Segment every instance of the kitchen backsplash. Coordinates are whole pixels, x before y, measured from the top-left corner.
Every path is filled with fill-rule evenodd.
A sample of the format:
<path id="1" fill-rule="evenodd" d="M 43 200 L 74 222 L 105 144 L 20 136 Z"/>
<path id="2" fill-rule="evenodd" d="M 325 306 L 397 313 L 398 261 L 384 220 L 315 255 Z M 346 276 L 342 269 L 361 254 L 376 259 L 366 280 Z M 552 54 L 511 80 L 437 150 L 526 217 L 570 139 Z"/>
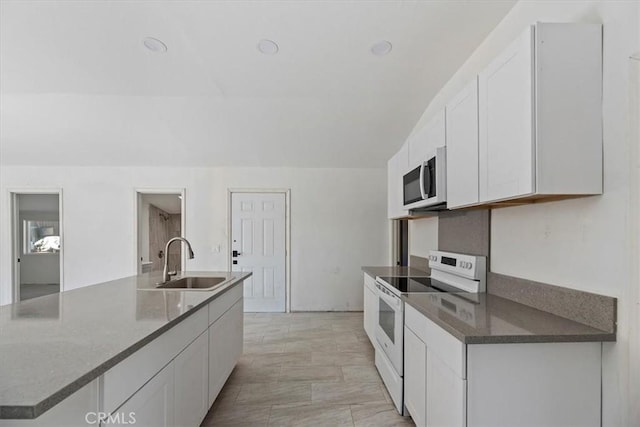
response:
<path id="1" fill-rule="evenodd" d="M 454 211 L 440 212 L 438 220 L 438 249 L 444 251 L 489 257 L 490 251 L 490 222 L 491 210 L 471 210 L 469 211 Z M 486 264 L 489 265 L 489 259 Z"/>

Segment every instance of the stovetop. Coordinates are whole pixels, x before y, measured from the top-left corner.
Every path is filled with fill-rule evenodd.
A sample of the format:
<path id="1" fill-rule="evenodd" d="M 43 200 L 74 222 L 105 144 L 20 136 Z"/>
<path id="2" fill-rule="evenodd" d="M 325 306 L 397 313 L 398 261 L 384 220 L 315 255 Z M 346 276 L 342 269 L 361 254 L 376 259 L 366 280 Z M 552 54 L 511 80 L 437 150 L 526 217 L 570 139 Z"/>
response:
<path id="1" fill-rule="evenodd" d="M 433 279 L 429 277 L 378 277 L 379 281 L 383 282 L 391 288 L 390 290 L 398 294 L 432 292 L 461 292 L 461 290 L 453 287 L 442 282 Z"/>

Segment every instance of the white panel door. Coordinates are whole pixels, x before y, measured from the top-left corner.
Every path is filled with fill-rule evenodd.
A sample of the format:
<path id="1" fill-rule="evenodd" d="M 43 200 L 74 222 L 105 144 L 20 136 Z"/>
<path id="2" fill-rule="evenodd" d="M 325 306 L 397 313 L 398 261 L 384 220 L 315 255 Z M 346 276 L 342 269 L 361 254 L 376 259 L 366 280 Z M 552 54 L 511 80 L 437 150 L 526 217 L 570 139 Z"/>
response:
<path id="1" fill-rule="evenodd" d="M 285 274 L 285 194 L 281 193 L 232 193 L 232 271 L 250 271 L 254 274 L 244 281 L 244 296 L 245 312 L 284 312 L 286 299 Z"/>
<path id="2" fill-rule="evenodd" d="M 208 381 L 209 375 L 209 333 L 205 331 L 174 359 L 175 420 L 177 426 L 199 426 L 209 409 Z"/>
<path id="3" fill-rule="evenodd" d="M 435 149 L 446 145 L 446 129 L 445 110 L 443 109 L 432 118 L 413 138 L 409 140 L 409 161 L 408 165 L 410 169 L 414 168 L 418 166 L 432 155 Z"/>
<path id="4" fill-rule="evenodd" d="M 466 425 L 466 381 L 461 378 L 452 370 L 436 355 L 427 346 L 426 359 L 426 426 L 431 427 L 439 427 L 443 426 L 452 427 L 462 427 Z"/>
<path id="5" fill-rule="evenodd" d="M 405 365 L 404 370 L 404 387 L 405 405 L 413 420 L 417 427 L 422 427 L 426 426 L 426 395 L 427 375 L 426 371 L 427 361 L 427 349 L 425 343 L 410 329 L 405 326 L 404 331 L 404 361 Z"/>
<path id="6" fill-rule="evenodd" d="M 243 351 L 243 301 L 241 298 L 217 320 L 210 326 L 208 335 L 209 353 L 209 366 L 208 370 L 209 380 L 208 390 L 209 396 L 209 406 L 212 405 L 233 370 Z"/>
<path id="7" fill-rule="evenodd" d="M 113 425 L 128 425 L 135 424 L 136 426 L 153 427 L 170 427 L 175 425 L 174 414 L 174 363 L 171 362 L 138 391 L 114 413 L 122 414 L 119 422 L 113 423 Z M 129 418 L 130 414 L 134 414 L 135 422 L 131 422 Z"/>
<path id="8" fill-rule="evenodd" d="M 534 118 L 533 39 L 534 30 L 531 26 L 527 31 L 486 68 L 479 76 L 479 178 L 480 201 L 491 201 L 529 194 L 535 192 L 534 160 Z"/>
<path id="9" fill-rule="evenodd" d="M 449 208 L 477 204 L 479 200 L 478 171 L 478 91 L 477 77 L 475 78 L 446 106 L 447 164 L 447 203 Z"/>

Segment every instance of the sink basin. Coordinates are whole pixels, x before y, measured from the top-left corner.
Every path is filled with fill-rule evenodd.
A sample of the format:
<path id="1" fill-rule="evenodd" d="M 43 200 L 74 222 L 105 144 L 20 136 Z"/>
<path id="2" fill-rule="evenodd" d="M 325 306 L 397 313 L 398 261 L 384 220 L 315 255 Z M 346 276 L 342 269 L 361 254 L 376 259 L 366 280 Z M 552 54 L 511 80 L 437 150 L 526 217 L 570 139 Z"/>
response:
<path id="1" fill-rule="evenodd" d="M 224 277 L 184 277 L 157 285 L 157 289 L 175 289 L 198 290 L 210 290 L 224 282 L 229 280 L 232 278 Z"/>

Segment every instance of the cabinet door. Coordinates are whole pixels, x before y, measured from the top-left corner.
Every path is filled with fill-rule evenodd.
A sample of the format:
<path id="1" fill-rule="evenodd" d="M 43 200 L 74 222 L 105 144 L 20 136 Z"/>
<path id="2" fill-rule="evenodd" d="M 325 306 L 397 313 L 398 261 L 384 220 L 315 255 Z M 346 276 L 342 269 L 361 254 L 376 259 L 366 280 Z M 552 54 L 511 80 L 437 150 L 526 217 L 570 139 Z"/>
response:
<path id="1" fill-rule="evenodd" d="M 408 172 L 408 154 L 409 150 L 406 142 L 397 153 L 389 160 L 388 165 L 388 215 L 389 219 L 400 218 L 406 216 L 407 212 L 403 207 L 403 177 L 406 172 Z"/>
<path id="2" fill-rule="evenodd" d="M 479 200 L 478 167 L 478 90 L 477 77 L 459 93 L 446 107 L 447 118 L 446 123 L 447 145 L 447 199 L 448 207 L 452 208 L 477 204 Z"/>
<path id="3" fill-rule="evenodd" d="M 177 426 L 199 426 L 206 415 L 209 407 L 208 385 L 208 377 L 209 359 L 208 355 L 209 347 L 208 334 L 206 331 L 177 356 L 174 362 L 175 366 L 175 420 Z"/>
<path id="4" fill-rule="evenodd" d="M 464 427 L 466 418 L 466 381 L 459 377 L 452 370 L 427 348 L 426 363 L 426 394 L 427 398 L 426 409 L 426 425 L 431 427 L 442 426 L 455 427 L 457 426 Z"/>
<path id="5" fill-rule="evenodd" d="M 128 425 L 135 424 L 136 426 L 153 427 L 170 427 L 175 425 L 174 418 L 174 361 L 166 366 L 139 390 L 111 416 L 118 416 L 117 423 L 108 422 L 109 425 Z"/>
<path id="6" fill-rule="evenodd" d="M 240 299 L 214 323 L 209 327 L 209 406 L 213 403 L 232 371 L 242 353 L 243 343 L 243 299 Z"/>
<path id="7" fill-rule="evenodd" d="M 409 140 L 408 165 L 409 168 L 414 168 L 418 166 L 428 158 L 434 151 L 438 147 L 445 146 L 447 142 L 446 137 L 445 111 L 444 109 L 438 113 L 420 130 Z"/>
<path id="8" fill-rule="evenodd" d="M 535 191 L 534 161 L 534 131 L 533 38 L 533 28 L 529 27 L 524 34 L 511 45 L 479 75 L 479 153 L 480 201 L 489 201 L 510 198 L 530 194 Z"/>
<path id="9" fill-rule="evenodd" d="M 426 424 L 426 390 L 427 382 L 426 363 L 427 353 L 425 344 L 408 328 L 404 327 L 404 361 L 405 365 L 404 370 L 404 387 L 405 405 L 417 427 L 424 427 Z"/>

